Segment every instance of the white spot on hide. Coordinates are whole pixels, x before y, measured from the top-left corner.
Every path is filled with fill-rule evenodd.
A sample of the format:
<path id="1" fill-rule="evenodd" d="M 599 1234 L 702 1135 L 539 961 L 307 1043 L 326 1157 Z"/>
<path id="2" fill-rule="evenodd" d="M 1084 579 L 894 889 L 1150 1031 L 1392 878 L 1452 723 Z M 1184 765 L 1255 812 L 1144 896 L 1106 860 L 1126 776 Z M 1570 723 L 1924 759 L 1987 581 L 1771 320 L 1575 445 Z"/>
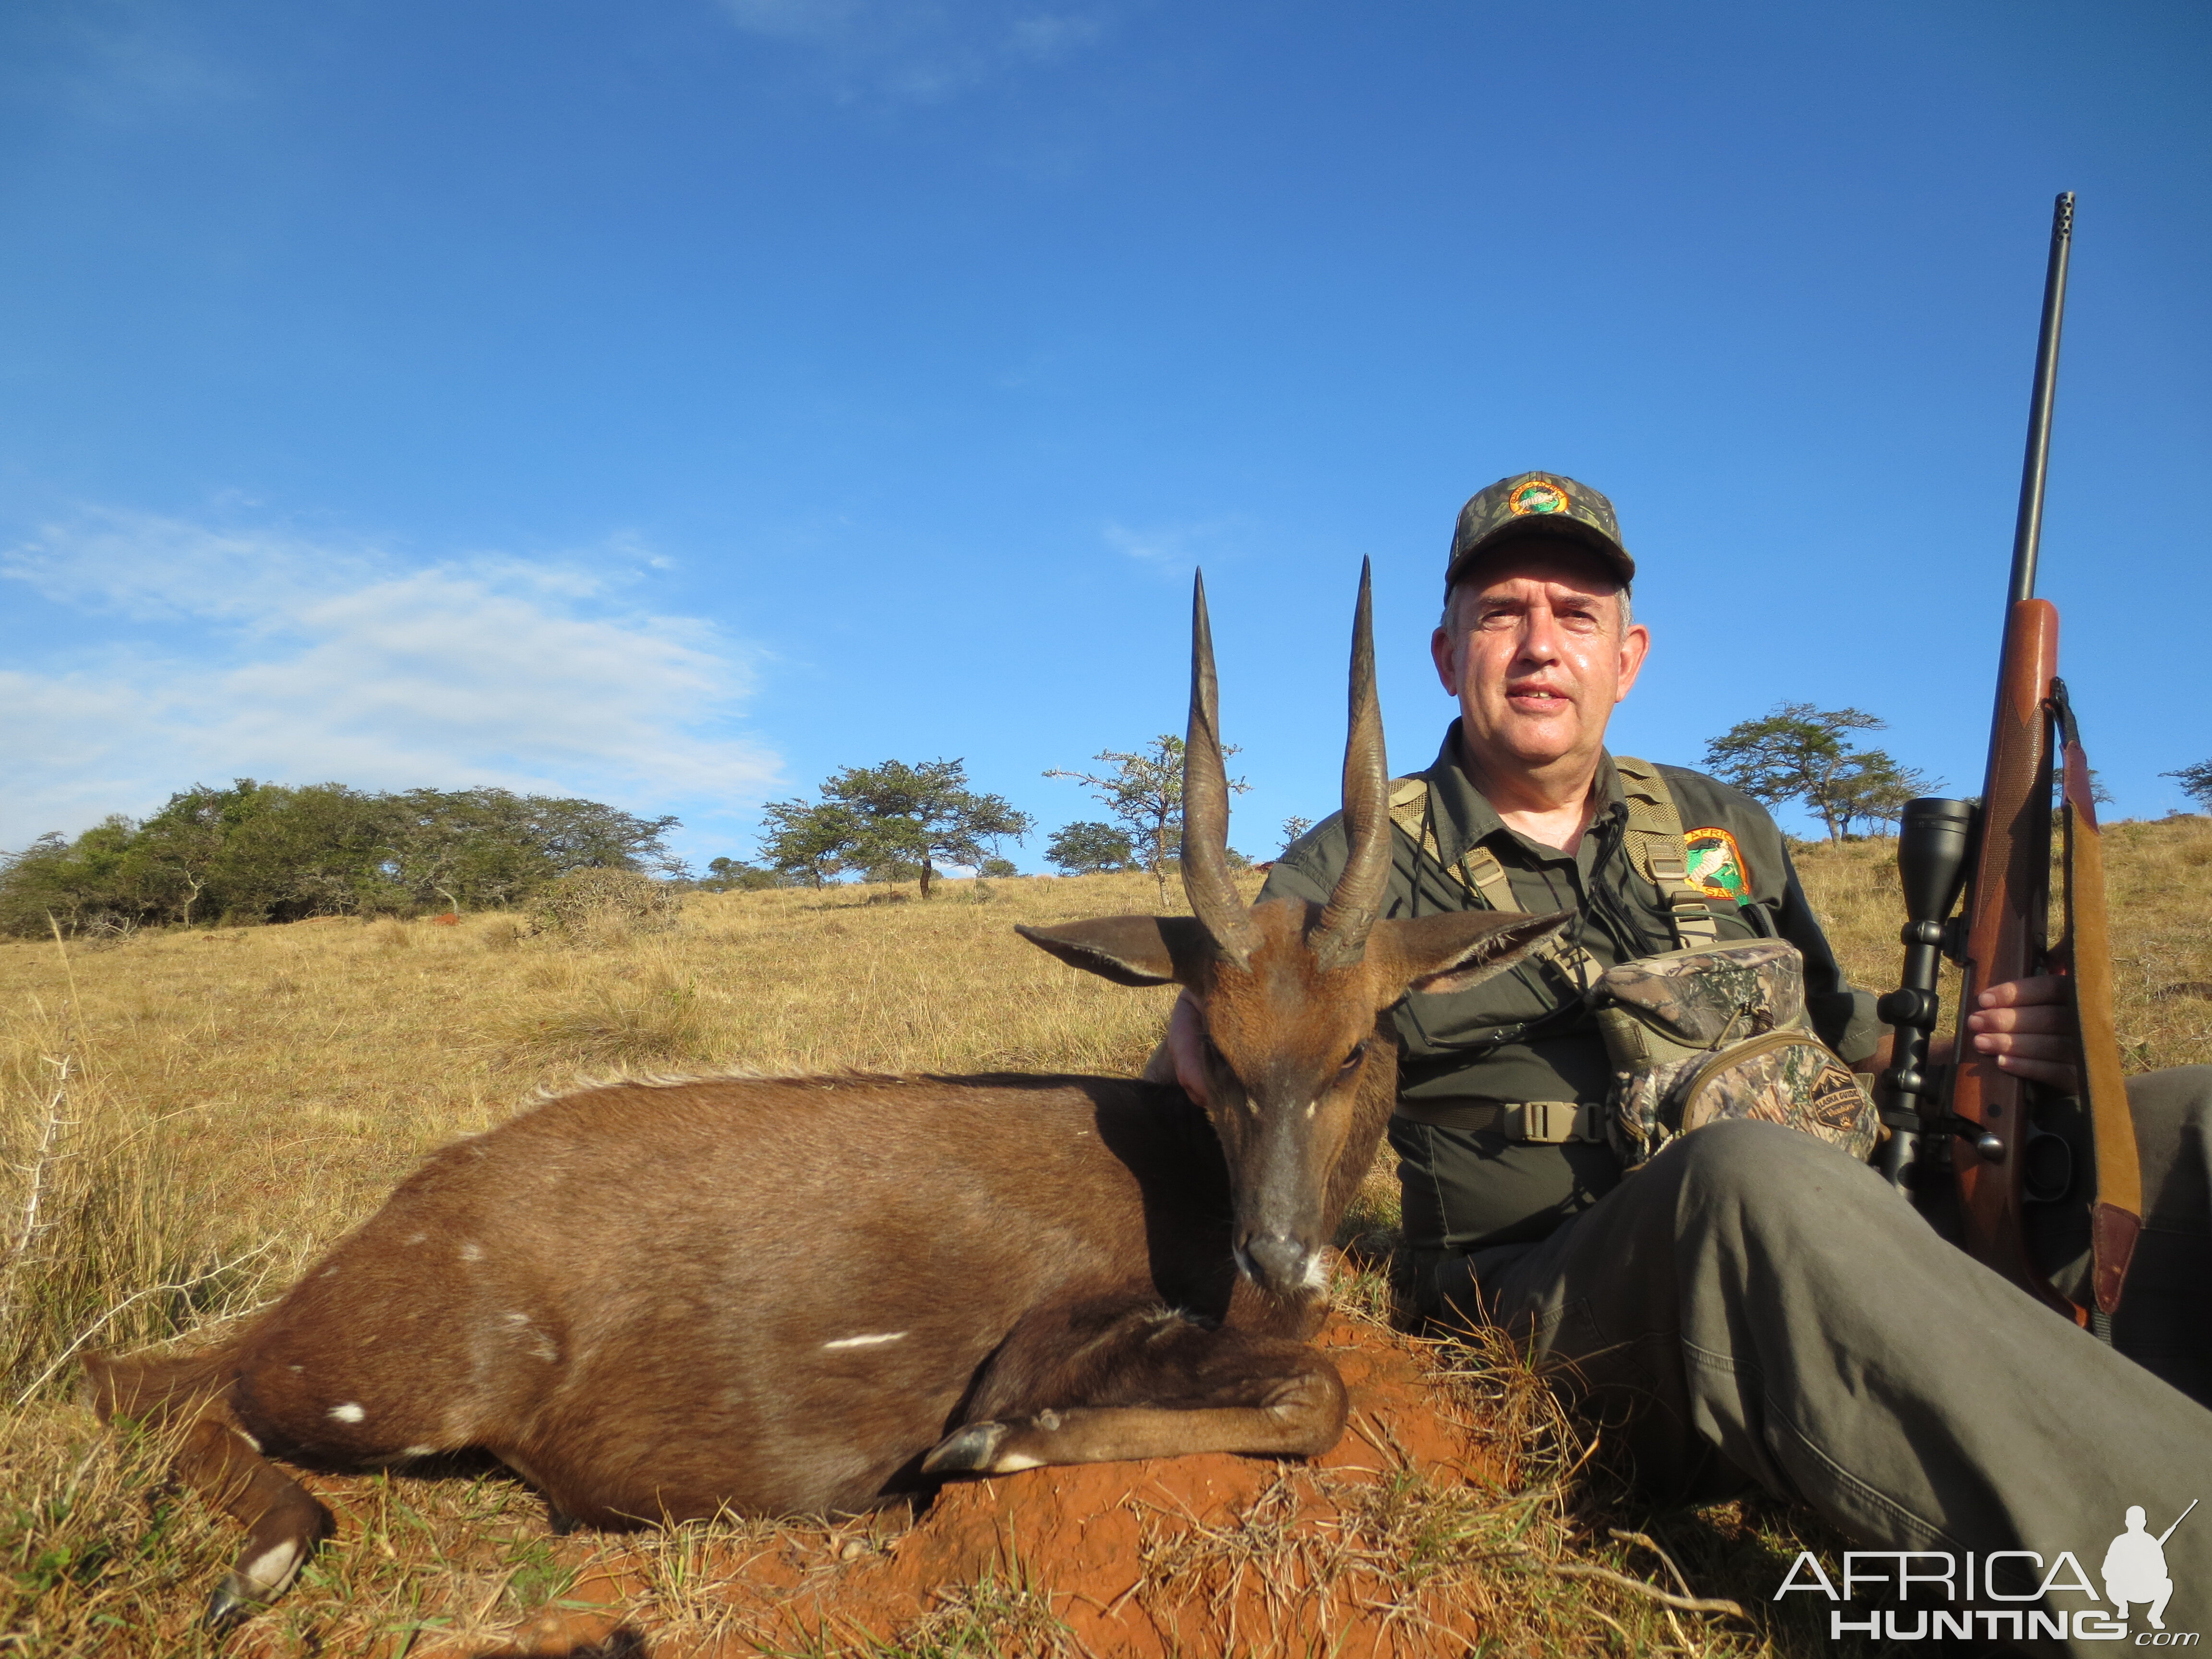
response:
<path id="1" fill-rule="evenodd" d="M 298 1565 L 300 1550 L 296 1541 L 288 1540 L 272 1547 L 256 1558 L 244 1568 L 242 1576 L 265 1597 L 283 1589 L 289 1581 Z"/>
<path id="2" fill-rule="evenodd" d="M 411 1247 L 423 1243 L 427 1238 L 427 1234 L 418 1232 L 407 1237 L 404 1242 L 405 1246 Z"/>
<path id="3" fill-rule="evenodd" d="M 234 1427 L 233 1431 L 257 1455 L 264 1450 L 263 1443 L 253 1435 L 242 1429 Z"/>
<path id="4" fill-rule="evenodd" d="M 516 1333 L 531 1332 L 530 1352 L 548 1364 L 557 1362 L 559 1356 L 557 1346 L 547 1334 L 535 1328 L 529 1315 L 521 1311 L 510 1311 L 501 1315 L 502 1322 Z"/>
<path id="5" fill-rule="evenodd" d="M 434 1455 L 438 1449 L 435 1446 L 425 1444 L 406 1446 L 399 1454 L 402 1458 L 418 1458 Z"/>
<path id="6" fill-rule="evenodd" d="M 886 1344 L 903 1340 L 909 1333 L 902 1331 L 895 1333 L 865 1334 L 832 1340 L 823 1345 L 825 1351 L 866 1347 Z"/>
<path id="7" fill-rule="evenodd" d="M 483 1253 L 481 1247 L 474 1242 L 465 1242 L 460 1246 L 459 1254 L 461 1261 L 473 1262 L 481 1259 Z"/>
<path id="8" fill-rule="evenodd" d="M 331 1408 L 327 1415 L 331 1419 L 343 1423 L 354 1424 L 363 1420 L 366 1413 L 362 1406 L 354 1402 L 343 1402 Z"/>
<path id="9" fill-rule="evenodd" d="M 1316 1252 L 1308 1261 L 1304 1278 L 1306 1286 L 1317 1291 L 1327 1290 L 1329 1281 L 1329 1264 L 1324 1253 Z"/>
<path id="10" fill-rule="evenodd" d="M 288 1365 L 288 1370 L 294 1374 L 301 1374 L 304 1367 L 297 1364 Z"/>

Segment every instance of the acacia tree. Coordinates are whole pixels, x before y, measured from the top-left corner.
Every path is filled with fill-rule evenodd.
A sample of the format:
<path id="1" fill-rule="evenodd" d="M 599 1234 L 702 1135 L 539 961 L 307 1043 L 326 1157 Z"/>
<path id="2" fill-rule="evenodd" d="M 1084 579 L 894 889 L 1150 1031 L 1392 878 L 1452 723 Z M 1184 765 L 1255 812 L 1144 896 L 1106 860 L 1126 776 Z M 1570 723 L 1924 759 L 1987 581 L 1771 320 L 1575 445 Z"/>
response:
<path id="1" fill-rule="evenodd" d="M 703 890 L 720 892 L 762 890 L 777 885 L 777 872 L 726 856 L 719 856 L 708 860 L 708 875 L 698 881 L 697 885 Z"/>
<path id="2" fill-rule="evenodd" d="M 873 767 L 848 767 L 821 786 L 822 802 L 773 802 L 763 810 L 772 828 L 762 841 L 763 855 L 777 869 L 805 875 L 817 885 L 848 869 L 882 872 L 892 879 L 915 874 L 922 897 L 927 898 L 939 862 L 979 868 L 1003 839 L 1023 840 L 1034 821 L 1000 796 L 969 789 L 963 759 L 940 760 L 914 764 L 891 760 Z"/>
<path id="3" fill-rule="evenodd" d="M 761 854 L 772 869 L 808 881 L 817 889 L 846 869 L 857 830 L 851 813 L 837 804 L 793 801 L 767 803 L 762 812 L 769 827 L 760 841 Z"/>
<path id="4" fill-rule="evenodd" d="M 1852 834 L 1855 823 L 1863 823 L 1869 826 L 1893 826 L 1901 822 L 1905 805 L 1911 800 L 1932 793 L 1938 786 L 1916 769 L 1902 767 L 1884 751 L 1878 750 L 1853 752 L 1829 783 L 1825 794 L 1844 835 Z"/>
<path id="5" fill-rule="evenodd" d="M 969 790 L 962 758 L 910 764 L 890 759 L 873 768 L 848 768 L 824 782 L 821 793 L 851 812 L 857 829 L 851 855 L 863 866 L 886 866 L 907 862 L 918 866 L 920 896 L 928 898 L 937 861 L 976 868 L 1005 839 L 1023 840 L 1035 822 L 1000 795 Z"/>
<path id="6" fill-rule="evenodd" d="M 1142 866 L 1155 876 L 1163 907 L 1166 901 L 1166 870 L 1182 826 L 1183 738 L 1163 733 L 1139 752 L 1102 751 L 1093 759 L 1111 764 L 1110 770 L 1095 774 L 1058 769 L 1048 769 L 1043 775 L 1082 782 L 1091 787 L 1095 797 L 1129 833 Z M 1245 793 L 1249 787 L 1241 780 L 1230 780 L 1227 787 L 1232 793 Z M 1224 745 L 1223 757 L 1239 752 L 1236 745 Z"/>
<path id="7" fill-rule="evenodd" d="M 1703 764 L 1717 776 L 1769 807 L 1796 799 L 1820 818 L 1831 841 L 1839 840 L 1856 822 L 1895 823 L 1905 802 L 1941 786 L 1879 750 L 1857 750 L 1847 738 L 1850 732 L 1886 729 L 1881 718 L 1853 708 L 1822 712 L 1808 702 L 1784 702 L 1761 719 L 1741 721 L 1707 744 Z"/>
<path id="8" fill-rule="evenodd" d="M 161 811 L 142 825 L 135 849 L 157 892 L 173 901 L 181 894 L 179 920 L 186 927 L 191 927 L 194 908 L 205 891 L 222 851 L 226 826 L 221 809 L 222 797 L 201 785 L 173 795 Z"/>
<path id="9" fill-rule="evenodd" d="M 2195 764 L 2158 775 L 2179 781 L 2185 793 L 2193 800 L 2201 811 L 2212 812 L 2212 758 Z"/>
<path id="10" fill-rule="evenodd" d="M 1126 870 L 1134 862 L 1134 852 L 1129 834 L 1110 823 L 1096 821 L 1083 821 L 1066 824 L 1054 833 L 1045 854 L 1046 860 L 1070 876 Z"/>

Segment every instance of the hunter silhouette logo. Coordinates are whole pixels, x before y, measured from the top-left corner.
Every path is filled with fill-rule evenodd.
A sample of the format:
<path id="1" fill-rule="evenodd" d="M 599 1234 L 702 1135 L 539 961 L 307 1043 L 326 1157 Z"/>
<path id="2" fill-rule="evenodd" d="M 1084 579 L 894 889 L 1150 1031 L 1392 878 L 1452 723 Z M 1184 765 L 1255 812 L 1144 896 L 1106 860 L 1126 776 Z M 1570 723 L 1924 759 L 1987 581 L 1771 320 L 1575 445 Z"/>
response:
<path id="1" fill-rule="evenodd" d="M 2141 1505 L 2130 1506 L 2125 1514 L 2126 1530 L 2111 1540 L 2100 1569 L 2108 1599 L 2114 1604 L 2114 1619 L 2126 1620 L 2130 1602 L 2148 1604 L 2148 1620 L 2153 1630 L 2164 1631 L 2163 1613 L 2174 1589 L 2165 1563 L 2163 1545 L 2197 1505 L 2194 1498 L 2179 1518 L 2155 1539 L 2148 1534 L 2146 1511 Z"/>
<path id="2" fill-rule="evenodd" d="M 1833 1578 L 1811 1551 L 1801 1552 L 1772 1598 L 1778 1601 L 1793 1592 L 1817 1594 L 1830 1601 L 1829 1640 L 1860 1636 L 1903 1642 L 1980 1639 L 1984 1643 L 2113 1641 L 2148 1648 L 2197 1647 L 2202 1632 L 2167 1630 L 2164 1614 L 2177 1589 L 2166 1564 L 2165 1546 L 2200 1501 L 2193 1498 L 2162 1533 L 2150 1534 L 2145 1506 L 2130 1504 L 2124 1512 L 2125 1530 L 2112 1539 L 2101 1559 L 2102 1598 L 2081 1556 L 2068 1549 L 2048 1559 L 2039 1552 L 2018 1548 L 1964 1555 L 1930 1550 L 1846 1551 Z M 1858 1604 L 1859 1596 L 1869 1591 L 1886 1606 Z M 2130 1632 L 2130 1608 L 2137 1609 L 2144 1627 Z"/>

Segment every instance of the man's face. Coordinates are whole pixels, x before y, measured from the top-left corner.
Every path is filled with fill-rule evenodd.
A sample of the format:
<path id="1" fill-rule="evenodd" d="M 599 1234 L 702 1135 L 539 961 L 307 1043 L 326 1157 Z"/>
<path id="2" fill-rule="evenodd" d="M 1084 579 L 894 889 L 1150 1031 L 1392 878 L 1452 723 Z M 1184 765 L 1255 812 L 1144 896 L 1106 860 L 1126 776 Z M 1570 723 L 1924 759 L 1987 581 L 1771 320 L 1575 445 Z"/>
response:
<path id="1" fill-rule="evenodd" d="M 1432 638 L 1432 654 L 1441 681 L 1461 702 L 1464 736 L 1479 766 L 1491 769 L 1533 770 L 1571 757 L 1595 757 L 1612 709 L 1632 689 L 1648 649 L 1648 635 L 1641 626 L 1621 629 L 1618 581 L 1601 558 L 1568 544 L 1534 540 L 1502 550 L 1479 565 L 1456 586 L 1445 623 Z"/>

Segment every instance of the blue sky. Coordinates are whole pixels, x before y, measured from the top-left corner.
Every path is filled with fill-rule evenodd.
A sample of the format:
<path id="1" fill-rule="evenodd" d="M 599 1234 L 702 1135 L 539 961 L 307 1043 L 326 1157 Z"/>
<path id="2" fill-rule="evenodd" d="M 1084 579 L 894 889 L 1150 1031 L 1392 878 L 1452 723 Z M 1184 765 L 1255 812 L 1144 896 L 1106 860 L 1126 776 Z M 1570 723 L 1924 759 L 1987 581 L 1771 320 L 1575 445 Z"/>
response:
<path id="1" fill-rule="evenodd" d="M 386 0 L 323 3 L 10 7 L 0 18 L 0 848 L 236 775 L 383 787 L 501 782 L 681 814 L 690 855 L 750 852 L 756 808 L 851 763 L 953 756 L 1050 827 L 1096 809 L 1043 772 L 1182 725 L 1188 572 L 1202 562 L 1213 599 L 1227 731 L 1250 782 L 1232 839 L 1266 856 L 1283 817 L 1334 806 L 1346 624 L 1360 556 L 1376 559 L 1384 708 L 1398 770 L 1425 764 L 1451 710 L 1426 665 L 1443 551 L 1460 501 L 1498 476 L 1545 466 L 1609 492 L 1638 558 L 1655 659 L 1614 729 L 1619 750 L 1693 763 L 1707 738 L 1786 697 L 1877 712 L 1892 751 L 1969 793 L 1978 786 L 2051 194 L 2081 198 L 2043 567 L 2088 743 L 2122 812 L 2152 816 L 2185 803 L 2162 771 L 2212 757 L 2205 671 L 2212 404 L 2212 11 L 2186 4 L 1173 4 L 1157 0 Z"/>

